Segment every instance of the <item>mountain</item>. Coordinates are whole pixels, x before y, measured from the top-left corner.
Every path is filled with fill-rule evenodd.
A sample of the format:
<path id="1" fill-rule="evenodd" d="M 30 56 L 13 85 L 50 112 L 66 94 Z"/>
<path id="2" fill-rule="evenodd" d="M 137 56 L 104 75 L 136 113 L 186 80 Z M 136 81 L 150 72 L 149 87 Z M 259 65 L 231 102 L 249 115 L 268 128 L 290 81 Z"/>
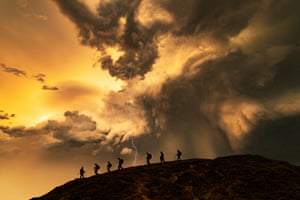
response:
<path id="1" fill-rule="evenodd" d="M 152 164 L 149 166 L 144 166 L 132 167 L 121 170 L 81 179 L 76 179 L 54 189 L 41 197 L 31 199 L 34 200 L 89 200 L 116 199 L 120 200 L 125 199 L 144 200 L 153 199 L 207 199 L 220 200 L 233 199 L 240 200 L 244 199 L 263 200 L 270 199 L 279 200 L 287 200 L 300 199 L 300 166 L 295 166 L 285 162 L 272 160 L 256 155 L 236 155 L 212 159 L 195 159 L 167 162 L 163 164 Z"/>

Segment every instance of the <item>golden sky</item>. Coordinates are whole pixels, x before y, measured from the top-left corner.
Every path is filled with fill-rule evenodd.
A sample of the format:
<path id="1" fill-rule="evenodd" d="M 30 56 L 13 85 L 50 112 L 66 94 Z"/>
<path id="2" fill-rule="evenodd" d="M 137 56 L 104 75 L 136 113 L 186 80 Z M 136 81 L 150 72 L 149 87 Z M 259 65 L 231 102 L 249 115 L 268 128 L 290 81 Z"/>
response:
<path id="1" fill-rule="evenodd" d="M 17 75 L 1 70 L 0 89 L 1 96 L 0 101 L 1 109 L 10 114 L 16 114 L 9 120 L 1 120 L 0 124 L 12 126 L 21 125 L 33 125 L 41 120 L 51 117 L 56 117 L 68 109 L 75 110 L 86 105 L 86 101 L 96 102 L 91 99 L 101 99 L 100 94 L 110 89 L 116 90 L 120 88 L 120 83 L 98 68 L 93 67 L 97 60 L 97 55 L 94 49 L 80 45 L 74 25 L 60 13 L 54 3 L 50 1 L 23 1 L 1 1 L 1 28 L 0 37 L 1 49 L 0 60 L 6 67 L 18 69 L 25 72 L 27 75 Z M 45 74 L 45 82 L 42 83 L 33 77 L 38 74 Z M 58 87 L 60 91 L 42 90 L 43 85 L 48 85 L 51 87 Z M 60 99 L 59 103 L 54 100 Z"/>
<path id="2" fill-rule="evenodd" d="M 164 151 L 167 160 L 172 160 L 177 148 L 181 149 L 185 158 L 200 157 L 211 158 L 230 154 L 247 153 L 256 154 L 300 164 L 299 150 L 300 88 L 299 75 L 300 53 L 299 28 L 300 18 L 298 10 L 300 2 L 291 0 L 231 0 L 225 1 L 171 0 L 0 0 L 0 138 L 0 199 L 26 199 L 44 194 L 54 187 L 77 177 L 79 168 L 86 165 L 88 177 L 92 175 L 93 163 L 98 162 L 101 166 L 101 173 L 105 173 L 104 166 L 108 159 L 115 165 L 117 157 L 126 158 L 125 167 L 144 163 L 145 152 L 152 152 L 155 162 L 160 151 Z M 286 151 L 280 151 L 284 145 Z"/>
<path id="3" fill-rule="evenodd" d="M 24 126 L 29 127 L 34 126 L 44 120 L 62 118 L 63 114 L 66 110 L 79 110 L 88 112 L 99 105 L 102 97 L 108 90 L 119 90 L 121 83 L 104 72 L 97 67 L 93 67 L 97 60 L 98 55 L 94 49 L 81 45 L 78 39 L 75 26 L 66 18 L 60 13 L 56 5 L 52 1 L 18 0 L 9 1 L 5 0 L 0 2 L 0 42 L 1 46 L 0 57 L 0 63 L 11 69 L 17 69 L 23 71 L 26 75 L 20 74 L 8 73 L 0 68 L 0 105 L 1 115 L 8 115 L 8 120 L 0 120 L 0 126 Z M 4 165 L 1 169 L 1 175 L 5 177 L 5 181 L 0 183 L 1 191 L 0 199 L 24 199 L 40 194 L 40 188 L 48 188 L 43 190 L 44 193 L 49 189 L 49 185 L 45 187 L 40 186 L 38 171 L 33 174 L 26 169 L 29 168 L 36 168 L 36 166 L 28 166 L 19 159 L 20 163 L 12 160 L 13 164 Z M 38 74 L 45 74 L 44 82 L 39 81 L 34 77 Z M 51 87 L 56 87 L 60 90 L 48 90 L 42 89 L 44 85 Z M 31 188 L 27 187 L 29 179 L 33 179 L 31 183 L 36 186 Z M 49 184 L 54 181 L 61 182 L 54 178 L 54 180 L 49 180 Z M 15 169 L 14 164 L 24 169 Z M 2 174 L 5 170 L 9 176 Z M 31 163 L 31 158 L 27 160 Z M 47 166 L 42 171 L 47 170 Z M 39 165 L 39 168 L 44 168 Z"/>

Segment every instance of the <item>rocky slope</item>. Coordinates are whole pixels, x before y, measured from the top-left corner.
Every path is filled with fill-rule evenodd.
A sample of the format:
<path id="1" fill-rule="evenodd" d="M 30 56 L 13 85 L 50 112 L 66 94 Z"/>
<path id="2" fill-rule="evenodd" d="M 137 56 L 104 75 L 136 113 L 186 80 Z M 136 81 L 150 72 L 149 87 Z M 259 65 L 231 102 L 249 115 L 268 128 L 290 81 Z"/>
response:
<path id="1" fill-rule="evenodd" d="M 289 163 L 267 159 L 256 155 L 237 155 L 213 159 L 215 160 L 201 159 L 196 159 L 168 162 L 161 164 L 153 164 L 149 166 L 142 166 L 127 168 L 123 170 L 99 175 L 83 179 L 77 179 L 58 187 L 41 197 L 31 199 L 33 200 L 70 200 L 129 199 L 195 199 L 212 199 L 216 200 L 235 199 L 239 200 L 244 199 L 262 200 L 269 199 L 293 200 L 300 199 L 300 167 L 291 165 Z"/>

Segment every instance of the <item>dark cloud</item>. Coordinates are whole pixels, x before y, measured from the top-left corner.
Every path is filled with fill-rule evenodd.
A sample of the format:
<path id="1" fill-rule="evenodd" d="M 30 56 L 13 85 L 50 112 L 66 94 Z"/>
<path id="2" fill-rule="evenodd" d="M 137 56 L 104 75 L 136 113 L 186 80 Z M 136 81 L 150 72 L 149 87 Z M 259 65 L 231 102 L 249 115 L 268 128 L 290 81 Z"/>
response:
<path id="1" fill-rule="evenodd" d="M 261 1 L 253 0 L 247 0 L 242 2 L 237 0 L 226 1 L 226 2 L 215 0 L 216 1 L 194 0 L 181 1 L 179 0 L 169 0 L 165 1 L 153 0 L 157 4 L 158 4 L 170 13 L 174 18 L 175 24 L 173 32 L 177 35 L 188 35 L 199 34 L 205 36 L 210 35 L 217 39 L 223 39 L 227 40 L 228 38 L 237 34 L 244 28 L 248 25 L 249 21 L 253 16 L 261 5 Z"/>
<path id="2" fill-rule="evenodd" d="M 6 120 L 10 119 L 8 115 L 4 114 L 3 116 L 1 113 L 0 118 L 0 120 Z"/>
<path id="3" fill-rule="evenodd" d="M 278 107 L 290 104 L 300 91 L 300 82 L 298 78 L 300 73 L 299 62 L 299 38 L 294 34 L 300 30 L 297 25 L 298 21 L 294 19 L 290 21 L 292 15 L 288 13 L 300 4 L 291 0 L 287 3 L 282 1 L 273 1 L 263 14 L 253 13 L 264 23 L 265 29 L 273 29 L 275 37 L 270 40 L 268 32 L 259 36 L 259 43 L 255 37 L 253 44 L 246 44 L 254 47 L 259 46 L 259 52 L 241 48 L 229 51 L 226 55 L 217 57 L 195 66 L 190 59 L 184 66 L 182 76 L 170 80 L 163 85 L 160 93 L 154 96 L 148 96 L 142 95 L 140 98 L 147 112 L 148 121 L 154 132 L 163 132 L 162 141 L 171 140 L 175 143 L 182 145 L 189 151 L 200 148 L 208 143 L 212 145 L 216 155 L 233 152 L 241 152 L 239 148 L 246 149 L 242 152 L 252 153 L 252 150 L 256 149 L 255 153 L 267 155 L 274 158 L 283 159 L 293 162 L 299 162 L 299 157 L 292 152 L 299 152 L 293 141 L 297 140 L 295 133 L 300 131 L 299 127 L 294 125 L 285 132 L 284 128 L 296 123 L 298 118 L 285 116 L 300 112 L 299 107 L 294 107 L 287 111 Z M 284 144 L 292 144 L 285 153 L 279 155 L 275 149 L 282 144 L 281 138 L 286 138 Z M 279 25 L 288 21 L 289 29 L 281 30 Z M 284 8 L 280 20 L 275 15 L 281 8 Z M 277 129 L 276 133 L 272 132 L 272 127 L 283 127 Z M 263 148 L 268 148 L 270 152 L 265 153 Z M 193 156 L 198 152 L 188 152 Z M 264 45 L 258 44 L 264 40 Z M 191 72 L 193 72 L 190 76 L 185 76 Z M 276 108 L 275 104 L 281 104 Z M 277 122 L 277 125 L 270 125 Z M 283 100 L 289 96 L 288 100 Z M 273 133 L 277 136 L 272 137 Z M 277 144 L 271 147 L 273 143 Z"/>
<path id="4" fill-rule="evenodd" d="M 199 34 L 206 37 L 209 35 L 214 38 L 225 39 L 238 33 L 245 27 L 260 5 L 257 1 L 249 1 L 242 3 L 238 1 L 223 2 L 217 1 L 200 1 L 190 0 L 186 2 L 178 1 L 153 1 L 153 3 L 167 11 L 174 19 L 172 24 L 159 20 L 153 22 L 150 27 L 145 26 L 138 21 L 137 17 L 140 6 L 143 2 L 139 0 L 131 1 L 125 0 L 117 0 L 100 3 L 97 12 L 95 16 L 84 4 L 79 1 L 67 1 L 55 0 L 60 8 L 77 26 L 79 30 L 79 34 L 83 44 L 98 48 L 101 51 L 105 50 L 105 46 L 118 47 L 116 48 L 125 53 L 114 62 L 110 55 L 104 56 L 99 59 L 103 68 L 109 71 L 110 75 L 126 80 L 139 76 L 143 77 L 147 72 L 151 71 L 153 65 L 158 57 L 158 49 L 157 42 L 160 35 L 168 33 L 179 35 L 188 35 Z M 156 10 L 150 10 L 155 14 Z M 122 25 L 122 18 L 124 21 Z"/>
<path id="5" fill-rule="evenodd" d="M 11 114 L 7 113 L 2 110 L 0 110 L 0 120 L 8 120 L 15 117 L 15 114 Z"/>
<path id="6" fill-rule="evenodd" d="M 77 26 L 82 43 L 96 48 L 105 54 L 107 46 L 118 48 L 123 54 L 115 61 L 109 54 L 100 58 L 102 68 L 107 69 L 111 75 L 127 81 L 128 85 L 124 89 L 132 99 L 128 104 L 128 98 L 123 92 L 110 94 L 105 101 L 105 108 L 117 117 L 124 116 L 130 111 L 127 107 L 135 107 L 135 113 L 142 113 L 141 118 L 145 118 L 149 129 L 143 128 L 140 134 L 153 133 L 150 137 L 158 149 L 169 144 L 185 148 L 188 155 L 213 156 L 240 152 L 245 147 L 255 148 L 256 139 L 252 139 L 261 127 L 270 128 L 269 124 L 264 126 L 268 121 L 279 122 L 283 128 L 288 122 L 288 117 L 292 115 L 297 116 L 300 112 L 299 104 L 296 100 L 299 93 L 299 53 L 300 16 L 296 9 L 300 6 L 298 1 L 288 0 L 244 1 L 232 0 L 224 2 L 220 1 L 189 0 L 185 1 L 173 0 L 160 1 L 156 0 L 151 0 L 147 2 L 166 12 L 172 18 L 168 22 L 163 20 L 155 20 L 150 23 L 142 22 L 143 13 L 139 12 L 145 1 L 105 1 L 99 4 L 97 14 L 93 14 L 84 4 L 77 1 L 69 1 L 55 0 L 62 12 L 68 16 Z M 174 38 L 175 48 L 177 38 L 187 41 L 186 46 L 193 42 L 205 43 L 213 49 L 209 51 L 195 49 L 196 53 L 186 59 L 178 75 L 165 79 L 155 93 L 151 90 L 135 93 L 135 89 L 139 90 L 138 86 L 132 86 L 128 80 L 138 76 L 148 79 L 145 75 L 154 69 L 157 60 L 172 59 L 172 57 L 164 58 L 159 56 L 158 38 L 168 36 Z M 122 134 L 116 134 L 112 139 L 117 145 L 130 139 Z M 286 156 L 290 160 L 300 160 L 290 153 L 293 158 Z M 154 18 L 156 9 L 149 9 Z M 173 68 L 171 64 L 164 68 Z M 140 79 L 139 83 L 144 83 L 144 79 Z M 294 107 L 287 106 L 293 102 Z M 165 65 L 173 62 L 165 61 Z M 153 88 L 158 86 L 153 83 Z M 157 137 L 161 138 L 158 143 Z"/>
<path id="7" fill-rule="evenodd" d="M 24 71 L 16 68 L 8 67 L 7 68 L 6 64 L 0 63 L 0 66 L 4 72 L 11 73 L 17 76 L 21 77 L 27 77 L 27 73 Z M 46 79 L 46 74 L 40 73 L 34 74 L 31 78 L 36 80 L 37 81 L 41 83 L 45 83 L 46 82 L 45 77 Z M 50 86 L 46 85 L 43 85 L 42 89 L 45 90 L 59 90 L 57 89 L 59 88 Z"/>
<path id="8" fill-rule="evenodd" d="M 261 120 L 255 128 L 248 135 L 246 139 L 247 143 L 240 152 L 245 153 L 259 154 L 280 160 L 288 160 L 291 162 L 299 164 L 300 159 L 299 158 L 300 147 L 299 144 L 300 137 L 299 133 L 300 127 L 300 115 L 294 115 L 296 116 L 281 117 L 283 118 L 272 120 Z"/>
<path id="9" fill-rule="evenodd" d="M 96 121 L 92 120 L 92 118 L 80 113 L 76 111 L 66 111 L 64 114 L 64 120 L 60 121 L 54 120 L 50 120 L 42 122 L 32 127 L 23 127 L 25 126 L 14 127 L 0 126 L 0 141 L 5 139 L 6 143 L 5 145 L 8 149 L 20 143 L 21 144 L 20 148 L 25 145 L 29 145 L 25 148 L 28 150 L 36 148 L 47 151 L 48 150 L 54 150 L 56 151 L 60 149 L 69 150 L 73 148 L 81 147 L 86 145 L 93 144 L 94 150 L 99 148 L 100 144 L 100 141 L 104 139 L 104 133 L 98 130 L 97 127 Z M 0 153 L 5 152 L 5 148 L 0 148 Z M 24 149 L 19 149 L 20 153 L 26 150 Z M 27 144 L 27 143 L 32 144 L 32 146 Z"/>
<path id="10" fill-rule="evenodd" d="M 8 127 L 10 126 L 0 126 L 0 130 L 5 133 L 11 136 L 12 137 L 22 137 L 28 135 L 30 135 L 26 133 L 26 127 L 24 126 Z"/>
<path id="11" fill-rule="evenodd" d="M 294 125 L 299 118 L 277 116 L 281 112 L 268 101 L 273 100 L 283 105 L 292 103 L 293 99 L 282 100 L 288 93 L 299 94 L 300 90 L 300 83 L 297 78 L 299 73 L 299 49 L 295 48 L 279 61 L 271 66 L 266 57 L 262 58 L 258 55 L 247 55 L 240 51 L 231 53 L 224 57 L 208 61 L 198 66 L 200 72 L 191 77 L 179 77 L 164 84 L 160 93 L 156 96 L 141 96 L 140 100 L 147 111 L 147 120 L 153 132 L 163 132 L 156 144 L 162 149 L 166 141 L 182 146 L 189 155 L 207 155 L 207 144 L 213 147 L 214 154 L 221 155 L 236 152 L 245 152 L 249 153 L 253 152 L 274 158 L 287 160 L 293 162 L 299 162 L 299 158 L 294 152 L 296 145 L 294 145 L 296 133 L 300 131 L 299 127 Z M 279 155 L 275 148 L 282 144 L 280 137 L 286 138 L 284 144 L 293 144 L 284 154 Z M 276 137 L 272 137 L 272 125 L 278 123 L 281 128 L 276 130 Z M 299 108 L 292 108 L 291 113 L 300 113 Z M 267 137 L 262 137 L 258 134 L 264 134 L 269 127 Z M 276 147 L 263 146 L 269 144 L 276 143 Z M 263 148 L 269 148 L 269 153 L 264 152 Z M 274 115 L 280 119 L 270 120 Z M 285 127 L 293 126 L 285 131 Z M 191 71 L 188 66 L 185 71 Z M 245 147 L 244 151 L 239 150 Z M 242 146 L 247 143 L 247 147 Z"/>
<path id="12" fill-rule="evenodd" d="M 39 74 L 34 75 L 33 78 L 34 78 L 38 81 L 42 83 L 46 82 L 45 81 L 46 75 L 44 74 L 39 73 Z"/>
<path id="13" fill-rule="evenodd" d="M 155 41 L 155 31 L 144 27 L 139 24 L 136 19 L 136 13 L 141 0 L 119 0 L 100 3 L 97 11 L 97 15 L 94 15 L 84 4 L 79 1 L 67 1 L 55 0 L 64 14 L 65 13 L 78 27 L 81 40 L 83 44 L 98 48 L 101 51 L 105 50 L 105 46 L 110 46 L 115 47 L 124 52 L 124 53 L 115 63 L 110 55 L 100 58 L 102 68 L 108 70 L 111 75 L 124 80 L 130 79 L 137 76 L 143 77 L 147 72 L 151 70 L 153 64 L 158 55 L 157 48 Z M 125 22 L 121 22 L 123 18 Z"/>
<path id="14" fill-rule="evenodd" d="M 43 85 L 42 88 L 44 90 L 59 90 L 59 88 L 55 86 L 53 86 Z"/>
<path id="15" fill-rule="evenodd" d="M 16 68 L 8 67 L 4 64 L 2 63 L 0 63 L 0 66 L 4 72 L 11 73 L 17 76 L 22 76 L 26 77 L 26 72 L 22 70 Z"/>

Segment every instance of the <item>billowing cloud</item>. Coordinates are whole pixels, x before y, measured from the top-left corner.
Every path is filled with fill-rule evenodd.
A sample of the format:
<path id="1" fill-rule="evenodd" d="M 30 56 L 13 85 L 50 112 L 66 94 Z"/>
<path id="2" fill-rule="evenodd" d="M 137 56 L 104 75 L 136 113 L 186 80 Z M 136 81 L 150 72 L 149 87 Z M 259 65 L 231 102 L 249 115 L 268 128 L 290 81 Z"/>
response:
<path id="1" fill-rule="evenodd" d="M 167 141 L 187 149 L 188 155 L 207 155 L 214 156 L 228 153 L 241 152 L 245 145 L 256 145 L 248 139 L 264 120 L 277 120 L 300 113 L 298 98 L 300 83 L 298 79 L 299 69 L 299 15 L 296 10 L 300 2 L 277 0 L 253 1 L 239 1 L 233 0 L 224 2 L 195 0 L 181 1 L 168 0 L 164 1 L 153 0 L 137 1 L 100 1 L 96 13 L 89 10 L 87 6 L 79 1 L 67 1 L 55 0 L 62 12 L 77 26 L 82 43 L 98 49 L 101 55 L 100 62 L 103 69 L 107 69 L 111 75 L 126 81 L 121 92 L 112 92 L 105 98 L 100 119 L 109 121 L 111 131 L 106 137 L 107 141 L 115 141 L 112 143 L 126 142 L 133 136 L 137 137 L 146 133 L 160 137 L 160 143 L 156 147 L 167 146 Z M 293 107 L 287 106 L 293 101 Z"/>
<path id="2" fill-rule="evenodd" d="M 0 141 L 6 142 L 4 147 L 0 149 L 2 155 L 3 152 L 9 153 L 8 150 L 11 149 L 15 152 L 24 152 L 23 146 L 26 145 L 27 146 L 26 151 L 31 151 L 37 149 L 43 150 L 44 152 L 48 149 L 58 148 L 62 147 L 67 148 L 73 148 L 83 146 L 87 144 L 99 144 L 93 148 L 99 148 L 100 141 L 104 139 L 104 133 L 97 128 L 97 123 L 89 117 L 87 115 L 81 114 L 76 111 L 66 111 L 64 114 L 64 120 L 50 120 L 42 122 L 38 124 L 33 127 L 26 127 L 22 126 L 16 127 L 12 127 L 0 126 Z M 25 144 L 23 145 L 16 145 L 18 144 Z M 29 143 L 33 146 L 27 144 Z"/>
<path id="3" fill-rule="evenodd" d="M 232 35 L 228 35 L 228 40 L 219 47 L 224 52 L 204 62 L 199 59 L 188 60 L 184 67 L 181 75 L 165 82 L 160 92 L 154 95 L 150 93 L 148 97 L 143 94 L 141 98 L 148 110 L 148 121 L 157 129 L 180 139 L 185 147 L 190 146 L 196 149 L 209 143 L 214 147 L 214 154 L 218 155 L 228 152 L 239 152 L 247 144 L 255 148 L 256 144 L 247 140 L 248 136 L 252 134 L 252 130 L 258 128 L 263 120 L 278 120 L 282 117 L 300 112 L 297 102 L 294 107 L 287 110 L 286 106 L 298 98 L 300 83 L 296 77 L 299 72 L 299 40 L 295 33 L 299 33 L 300 29 L 296 28 L 299 18 L 289 14 L 294 8 L 290 2 L 273 1 L 268 4 L 261 4 L 260 9 L 252 15 L 246 26 L 241 26 L 239 31 Z M 263 24 L 265 30 L 273 30 L 259 33 L 256 37 L 255 28 Z M 278 13 L 283 7 L 286 12 L 281 12 L 281 19 L 276 18 Z M 282 26 L 288 27 L 283 31 Z"/>
<path id="4" fill-rule="evenodd" d="M 77 26 L 82 44 L 97 48 L 100 55 L 99 61 L 103 69 L 107 70 L 112 76 L 123 80 L 122 88 L 119 92 L 111 91 L 103 93 L 95 87 L 78 83 L 62 83 L 60 88 L 44 84 L 44 90 L 56 90 L 54 99 L 66 102 L 71 100 L 86 103 L 87 96 L 99 97 L 98 108 L 89 113 L 93 117 L 74 111 L 65 112 L 63 121 L 51 120 L 30 128 L 22 127 L 0 127 L 0 139 L 8 151 L 10 144 L 34 139 L 35 145 L 42 144 L 50 150 L 86 147 L 95 154 L 104 150 L 117 154 L 131 155 L 133 138 L 140 152 L 152 151 L 155 156 L 160 150 L 166 152 L 166 156 L 178 148 L 182 149 L 185 156 L 201 156 L 212 157 L 230 153 L 253 152 L 263 154 L 265 147 L 269 150 L 266 154 L 276 158 L 285 158 L 294 162 L 299 162 L 299 158 L 290 151 L 298 152 L 299 148 L 293 141 L 299 138 L 295 133 L 299 130 L 298 121 L 300 110 L 299 96 L 300 92 L 299 72 L 300 54 L 298 2 L 278 0 L 252 1 L 227 1 L 223 3 L 219 1 L 160 1 L 156 0 L 130 1 L 123 0 L 101 1 L 96 12 L 91 10 L 80 0 L 55 0 L 61 11 Z M 279 141 L 284 137 L 290 146 L 284 156 L 275 149 L 283 143 L 267 141 Z M 27 76 L 24 71 L 1 64 L 3 71 L 19 76 Z M 40 82 L 45 82 L 45 74 L 37 74 L 33 77 Z M 1 112 L 0 119 L 6 120 L 11 115 Z M 18 148 L 11 148 L 11 152 L 18 152 Z"/>
<path id="5" fill-rule="evenodd" d="M 145 163 L 145 155 L 147 151 L 152 153 L 154 162 L 159 162 L 159 152 L 163 151 L 167 161 L 176 159 L 176 149 L 183 151 L 183 159 L 194 157 L 212 158 L 218 156 L 240 153 L 260 154 L 275 159 L 284 160 L 299 164 L 299 145 L 300 83 L 299 79 L 300 53 L 300 16 L 299 11 L 300 1 L 290 0 L 209 0 L 102 0 L 96 5 L 97 1 L 83 0 L 57 0 L 44 3 L 37 1 L 20 1 L 17 10 L 12 8 L 17 0 L 3 5 L 12 5 L 4 13 L 3 22 L 13 18 L 12 13 L 18 12 L 15 17 L 17 21 L 25 20 L 21 27 L 25 32 L 38 34 L 24 41 L 17 30 L 9 24 L 2 26 L 8 42 L 11 38 L 25 48 L 33 42 L 36 49 L 29 54 L 19 53 L 21 66 L 29 61 L 30 68 L 10 66 L 9 61 L 14 54 L 6 53 L 2 59 L 6 63 L 0 65 L 0 73 L 13 77 L 37 81 L 47 89 L 60 89 L 53 92 L 43 92 L 42 97 L 33 93 L 29 97 L 42 103 L 32 109 L 40 111 L 37 118 L 49 119 L 38 124 L 12 127 L 0 126 L 0 152 L 4 170 L 12 169 L 3 179 L 6 186 L 11 181 L 11 188 L 16 189 L 18 181 L 24 181 L 20 191 L 24 191 L 27 182 L 37 180 L 36 185 L 40 186 L 40 176 L 49 176 L 45 180 L 55 180 L 54 176 L 66 179 L 53 183 L 51 187 L 75 178 L 80 166 L 86 166 L 88 176 L 93 174 L 92 166 L 96 162 L 100 164 L 103 171 L 108 160 L 116 167 L 118 157 L 125 158 L 125 166 Z M 51 52 L 43 53 L 39 47 L 46 45 L 45 41 L 59 41 L 54 48 L 59 50 L 61 46 L 74 48 L 72 36 L 74 26 L 82 44 L 97 50 L 97 63 L 103 69 L 97 83 L 94 78 L 86 80 L 84 71 L 82 77 L 73 75 L 81 72 L 79 66 L 91 66 L 83 59 L 82 49 L 71 51 L 55 51 L 51 58 L 62 56 L 65 63 L 61 63 L 61 59 L 49 59 Z M 48 74 L 55 73 L 54 66 L 63 66 L 67 69 L 56 77 L 57 82 L 48 82 Z M 41 67 L 53 66 L 47 74 L 29 71 L 38 61 Z M 0 122 L 4 124 L 11 123 L 5 119 L 13 117 L 6 111 L 12 108 L 3 107 L 4 111 L 0 112 Z M 49 26 L 58 32 L 47 39 L 47 34 L 40 34 L 44 27 Z M 57 118 L 57 110 L 77 110 L 65 112 L 61 119 Z M 102 76 L 105 72 L 113 77 L 105 82 Z M 44 22 L 42 16 L 45 11 L 50 19 Z M 22 167 L 17 174 L 15 166 L 21 163 Z M 117 85 L 111 85 L 113 78 L 118 79 Z M 66 75 L 69 66 L 74 73 Z M 27 172 L 36 168 L 40 173 Z M 75 25 L 70 26 L 63 16 Z M 66 76 L 75 80 L 65 80 Z M 85 2 L 94 4 L 88 7 Z M 41 63 L 48 58 L 47 64 Z M 70 38 L 64 41 L 59 38 Z"/>
<path id="6" fill-rule="evenodd" d="M 204 37 L 210 36 L 219 39 L 226 40 L 231 36 L 237 34 L 242 28 L 246 27 L 254 12 L 260 5 L 255 1 L 251 1 L 243 2 L 233 1 L 229 3 L 210 2 L 190 0 L 186 2 L 178 1 L 142 1 L 138 0 L 132 1 L 100 1 L 96 14 L 89 10 L 85 4 L 79 1 L 66 1 L 56 0 L 56 1 L 63 13 L 67 15 L 77 26 L 79 30 L 79 35 L 83 44 L 95 47 L 103 54 L 99 60 L 103 69 L 108 70 L 111 75 L 126 80 L 139 76 L 143 78 L 146 73 L 152 70 L 152 66 L 159 56 L 158 51 L 158 42 L 161 36 L 170 33 L 178 36 L 182 36 L 200 35 Z M 113 59 L 113 55 L 106 54 L 108 47 L 113 48 L 122 53 L 118 58 Z M 147 20 L 151 16 L 151 21 Z M 158 10 L 161 13 L 157 14 Z"/>
<path id="7" fill-rule="evenodd" d="M 101 1 L 97 11 L 97 15 L 90 11 L 86 5 L 77 0 L 75 1 L 67 1 L 55 0 L 63 13 L 64 13 L 75 23 L 79 30 L 80 37 L 83 44 L 95 47 L 100 51 L 102 55 L 99 61 L 101 62 L 102 68 L 108 70 L 111 75 L 126 80 L 138 76 L 143 77 L 147 72 L 151 70 L 153 64 L 158 55 L 155 33 L 152 29 L 141 26 L 136 19 L 137 11 L 141 2 L 140 0 L 134 0 Z M 120 57 L 114 60 L 112 55 L 107 55 L 107 47 L 112 47 L 123 53 Z"/>

